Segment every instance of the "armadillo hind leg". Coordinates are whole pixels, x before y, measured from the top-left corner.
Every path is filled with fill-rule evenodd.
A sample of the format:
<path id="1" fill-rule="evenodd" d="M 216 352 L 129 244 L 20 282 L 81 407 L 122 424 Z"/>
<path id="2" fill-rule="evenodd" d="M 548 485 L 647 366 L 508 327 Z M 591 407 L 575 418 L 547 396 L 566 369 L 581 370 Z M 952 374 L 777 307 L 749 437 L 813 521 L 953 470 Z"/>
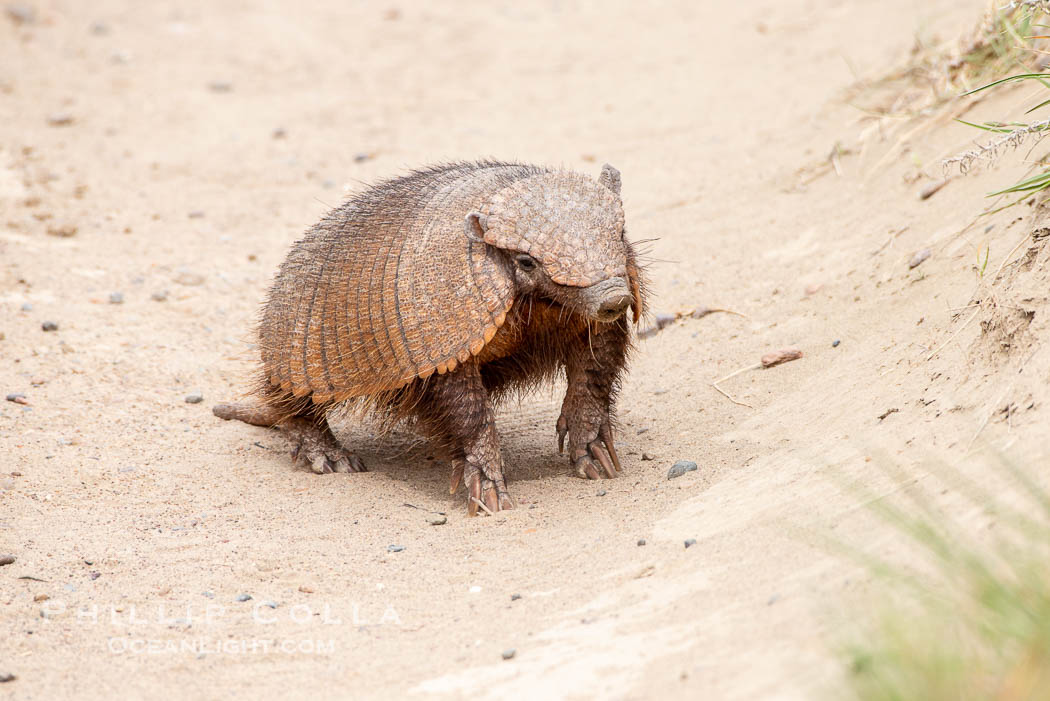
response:
<path id="1" fill-rule="evenodd" d="M 452 469 L 449 492 L 455 493 L 461 482 L 466 486 L 469 516 L 476 515 L 479 507 L 490 514 L 515 507 L 508 492 L 504 475 L 504 465 L 493 411 L 476 363 L 467 363 L 450 373 L 433 378 L 416 412 L 429 435 L 440 442 L 451 456 Z"/>
<path id="2" fill-rule="evenodd" d="M 316 474 L 366 472 L 366 468 L 362 461 L 355 455 L 341 446 L 325 421 L 320 425 L 310 420 L 302 418 L 293 418 L 282 423 L 279 427 L 293 442 L 295 446 L 292 451 L 293 461 L 307 465 Z"/>

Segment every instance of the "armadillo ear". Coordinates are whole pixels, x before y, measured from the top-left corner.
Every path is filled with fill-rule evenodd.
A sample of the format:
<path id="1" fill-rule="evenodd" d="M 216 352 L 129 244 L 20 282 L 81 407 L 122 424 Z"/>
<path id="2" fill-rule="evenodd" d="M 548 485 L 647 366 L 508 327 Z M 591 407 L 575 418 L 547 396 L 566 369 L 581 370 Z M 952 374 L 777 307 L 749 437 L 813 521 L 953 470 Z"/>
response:
<path id="1" fill-rule="evenodd" d="M 621 193 L 621 174 L 617 169 L 609 164 L 604 164 L 600 175 L 598 181 L 617 195 Z"/>
<path id="2" fill-rule="evenodd" d="M 467 238 L 475 243 L 484 244 L 484 234 L 487 228 L 487 224 L 486 217 L 479 212 L 473 211 L 466 215 L 464 223 L 464 232 Z"/>

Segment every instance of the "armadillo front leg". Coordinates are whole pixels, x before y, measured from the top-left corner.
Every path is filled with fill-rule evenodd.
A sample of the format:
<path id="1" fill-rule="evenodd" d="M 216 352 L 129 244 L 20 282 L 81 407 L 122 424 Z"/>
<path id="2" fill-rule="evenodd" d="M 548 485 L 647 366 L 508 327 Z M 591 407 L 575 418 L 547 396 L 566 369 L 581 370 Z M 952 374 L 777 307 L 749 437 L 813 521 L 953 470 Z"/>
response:
<path id="1" fill-rule="evenodd" d="M 513 508 L 514 504 L 508 492 L 504 475 L 504 465 L 492 407 L 476 362 L 468 362 L 451 373 L 433 377 L 423 401 L 421 416 L 429 435 L 445 449 L 452 463 L 450 492 L 455 493 L 462 480 L 467 490 L 468 514 L 475 516 L 480 503 L 491 512 Z"/>
<path id="2" fill-rule="evenodd" d="M 623 318 L 611 323 L 593 324 L 580 336 L 567 345 L 565 361 L 568 385 L 557 427 L 560 453 L 564 450 L 565 439 L 568 435 L 570 463 L 576 476 L 587 479 L 616 478 L 622 469 L 614 446 L 612 420 L 614 400 L 619 378 L 625 366 L 628 337 L 626 322 Z"/>

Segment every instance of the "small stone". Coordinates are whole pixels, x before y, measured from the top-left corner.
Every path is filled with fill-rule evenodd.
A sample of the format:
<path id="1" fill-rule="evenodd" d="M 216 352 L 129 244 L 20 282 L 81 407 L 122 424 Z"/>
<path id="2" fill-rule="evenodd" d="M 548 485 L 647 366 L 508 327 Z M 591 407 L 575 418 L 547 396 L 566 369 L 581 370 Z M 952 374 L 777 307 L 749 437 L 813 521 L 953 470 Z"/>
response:
<path id="1" fill-rule="evenodd" d="M 283 128 L 278 128 L 274 129 L 271 135 L 273 139 L 284 139 L 287 135 L 287 131 Z"/>
<path id="2" fill-rule="evenodd" d="M 48 125 L 53 127 L 68 126 L 72 124 L 74 120 L 73 116 L 69 113 L 63 112 L 53 113 L 47 116 L 47 121 Z"/>
<path id="3" fill-rule="evenodd" d="M 33 24 L 36 20 L 36 13 L 34 8 L 29 5 L 18 3 L 11 3 L 6 6 L 5 11 L 9 19 L 16 24 Z"/>
<path id="4" fill-rule="evenodd" d="M 511 601 L 514 601 L 519 600 L 523 597 L 519 594 L 516 593 L 511 595 Z"/>
<path id="5" fill-rule="evenodd" d="M 203 218 L 205 215 L 204 211 L 200 210 L 193 210 L 188 213 L 188 217 L 192 219 Z"/>
<path id="6" fill-rule="evenodd" d="M 26 312 L 32 311 L 33 307 L 32 303 L 26 302 L 21 305 L 21 311 Z"/>
<path id="7" fill-rule="evenodd" d="M 70 224 L 52 224 L 47 229 L 47 234 L 53 236 L 61 238 L 69 238 L 75 236 L 78 230 L 77 226 Z"/>
<path id="8" fill-rule="evenodd" d="M 838 347 L 840 345 L 841 341 L 838 339 L 837 339 L 833 341 L 832 346 L 834 348 Z"/>
<path id="9" fill-rule="evenodd" d="M 167 300 L 169 294 L 167 290 L 163 290 L 151 293 L 151 300 L 159 302 L 163 302 Z"/>
<path id="10" fill-rule="evenodd" d="M 388 545 L 387 551 L 392 553 L 404 551 L 405 547 L 401 545 Z"/>
<path id="11" fill-rule="evenodd" d="M 314 593 L 314 589 L 307 585 L 301 585 L 298 587 L 298 591 L 304 593 Z"/>
<path id="12" fill-rule="evenodd" d="M 109 298 L 109 304 L 123 304 L 124 300 L 123 292 L 118 291 L 110 293 Z"/>
<path id="13" fill-rule="evenodd" d="M 84 559 L 83 561 L 86 565 L 90 566 L 94 564 L 94 560 Z"/>
<path id="14" fill-rule="evenodd" d="M 358 153 L 353 157 L 355 162 L 359 163 L 367 161 L 373 158 L 374 154 L 362 152 Z"/>
<path id="15" fill-rule="evenodd" d="M 209 590 L 207 591 L 202 592 L 202 596 L 207 597 L 205 598 L 213 599 L 215 596 L 214 592 L 213 592 Z"/>
<path id="16" fill-rule="evenodd" d="M 14 681 L 18 678 L 16 675 L 9 673 L 0 673 L 0 683 L 6 683 Z"/>
<path id="17" fill-rule="evenodd" d="M 597 497 L 602 497 L 606 495 L 607 494 L 606 490 L 602 489 L 603 490 L 599 490 L 596 494 Z"/>
<path id="18" fill-rule="evenodd" d="M 684 547 L 687 549 L 692 546 L 696 544 L 696 540 L 691 538 L 684 541 Z"/>
<path id="19" fill-rule="evenodd" d="M 511 648 L 504 650 L 501 654 L 503 660 L 509 660 L 515 657 L 516 653 L 516 649 Z"/>
<path id="20" fill-rule="evenodd" d="M 17 404 L 24 405 L 28 405 L 29 403 L 25 395 L 21 393 L 11 393 L 6 395 L 6 400 Z"/>
<path id="21" fill-rule="evenodd" d="M 109 29 L 108 25 L 102 22 L 95 22 L 90 26 L 91 33 L 97 36 L 103 36 L 109 34 Z"/>
<path id="22" fill-rule="evenodd" d="M 276 609 L 278 605 L 277 603 L 271 600 L 261 602 L 261 605 L 268 607 L 272 609 Z"/>
<path id="23" fill-rule="evenodd" d="M 176 283 L 187 286 L 198 286 L 203 284 L 205 280 L 204 276 L 193 271 L 183 268 L 178 271 L 174 279 Z"/>
<path id="24" fill-rule="evenodd" d="M 0 566 L 3 566 L 13 564 L 16 560 L 15 556 L 10 554 L 2 554 L 0 557 Z"/>
<path id="25" fill-rule="evenodd" d="M 235 599 L 236 602 L 246 602 L 252 599 L 252 596 L 249 594 L 243 593 L 238 595 Z"/>
<path id="26" fill-rule="evenodd" d="M 645 433 L 649 431 L 649 427 L 641 427 L 636 430 L 636 435 L 640 435 Z"/>
<path id="27" fill-rule="evenodd" d="M 644 539 L 639 539 L 637 542 L 637 546 L 645 546 L 646 544 L 646 540 Z"/>
<path id="28" fill-rule="evenodd" d="M 930 183 L 919 192 L 919 200 L 927 200 L 944 187 L 949 181 L 947 178 Z"/>
<path id="29" fill-rule="evenodd" d="M 203 402 L 203 397 L 202 393 L 198 392 L 194 392 L 185 396 L 185 403 L 196 404 Z"/>
<path id="30" fill-rule="evenodd" d="M 913 269 L 917 267 L 927 260 L 931 255 L 931 249 L 927 248 L 915 253 L 909 261 L 908 265 L 909 269 Z"/>
<path id="31" fill-rule="evenodd" d="M 447 522 L 447 516 L 441 516 L 434 518 L 428 519 L 428 523 L 433 526 L 445 525 Z"/>
<path id="32" fill-rule="evenodd" d="M 42 330 L 46 332 L 56 331 L 58 328 L 58 323 L 51 321 L 44 321 L 41 325 Z"/>
<path id="33" fill-rule="evenodd" d="M 682 476 L 688 472 L 698 470 L 696 462 L 683 460 L 681 461 L 677 461 L 669 470 L 667 476 L 668 481 Z"/>
<path id="34" fill-rule="evenodd" d="M 655 456 L 652 455 L 648 453 L 643 452 L 641 458 L 642 461 L 651 461 L 655 460 Z"/>
<path id="35" fill-rule="evenodd" d="M 233 87 L 232 83 L 228 81 L 223 81 L 213 81 L 208 84 L 208 89 L 213 92 L 220 93 L 227 93 L 232 91 Z"/>
<path id="36" fill-rule="evenodd" d="M 45 593 L 41 593 L 34 596 L 34 602 L 42 602 L 50 599 L 49 595 Z"/>
<path id="37" fill-rule="evenodd" d="M 89 575 L 91 580 L 93 581 L 98 579 L 101 575 L 101 573 L 97 571 L 91 571 Z"/>
<path id="38" fill-rule="evenodd" d="M 35 387 L 38 387 L 46 384 L 46 379 L 38 377 L 30 378 L 30 384 Z"/>

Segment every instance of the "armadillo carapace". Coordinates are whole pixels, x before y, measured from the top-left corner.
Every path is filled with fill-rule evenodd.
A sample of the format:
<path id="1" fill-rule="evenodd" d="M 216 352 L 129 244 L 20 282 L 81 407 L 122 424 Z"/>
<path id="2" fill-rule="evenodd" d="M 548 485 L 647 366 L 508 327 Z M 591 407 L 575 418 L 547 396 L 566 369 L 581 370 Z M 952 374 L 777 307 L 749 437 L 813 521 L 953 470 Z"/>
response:
<path id="1" fill-rule="evenodd" d="M 262 369 L 257 403 L 216 405 L 216 416 L 284 429 L 297 444 L 293 454 L 318 473 L 363 471 L 361 460 L 337 442 L 327 423 L 328 411 L 352 402 L 389 419 L 413 419 L 451 464 L 451 492 L 465 482 L 470 514 L 482 504 L 491 512 L 512 507 L 492 407 L 510 392 L 532 388 L 564 371 L 569 383 L 556 427 L 560 451 L 567 436 L 571 467 L 577 476 L 592 479 L 615 477 L 622 470 L 613 442 L 614 399 L 630 347 L 628 308 L 635 324 L 643 312 L 645 284 L 633 249 L 625 237 L 619 172 L 606 164 L 597 180 L 574 172 L 512 163 L 472 162 L 432 167 L 370 187 L 328 214 L 291 248 L 268 294 L 259 329 Z"/>

